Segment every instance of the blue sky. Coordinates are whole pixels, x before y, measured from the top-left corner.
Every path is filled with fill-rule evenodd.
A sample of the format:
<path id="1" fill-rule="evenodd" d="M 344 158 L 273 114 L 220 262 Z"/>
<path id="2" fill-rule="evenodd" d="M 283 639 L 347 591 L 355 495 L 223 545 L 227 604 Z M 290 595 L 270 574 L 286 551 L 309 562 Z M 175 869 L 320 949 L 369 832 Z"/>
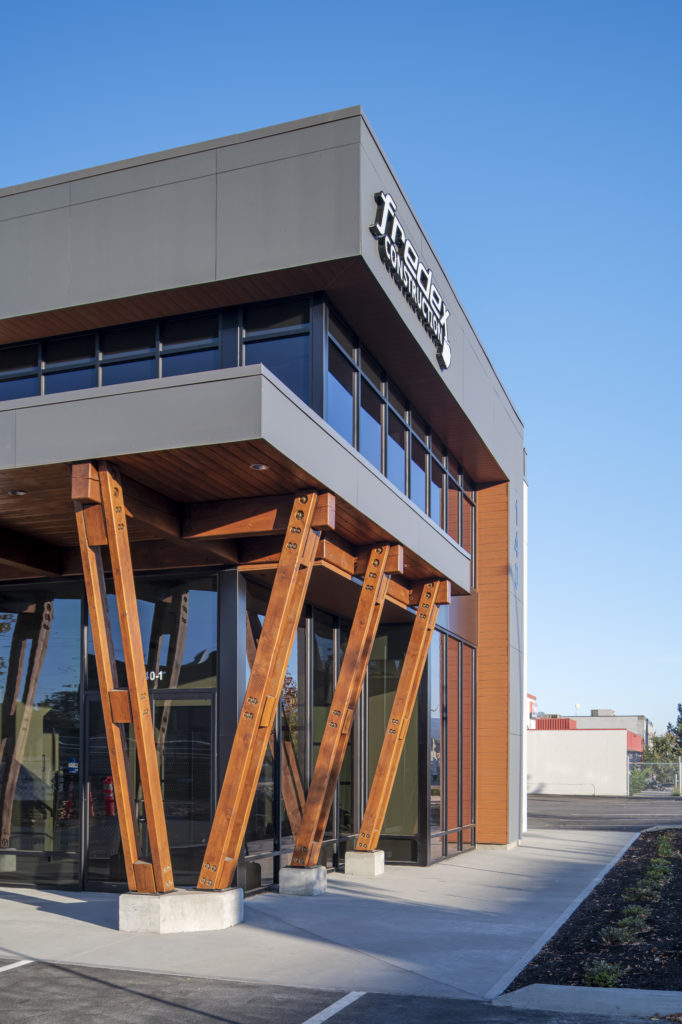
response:
<path id="1" fill-rule="evenodd" d="M 0 187 L 361 103 L 526 426 L 529 487 L 529 686 L 544 711 L 588 713 L 593 706 L 647 714 L 662 731 L 682 699 L 681 414 L 682 150 L 682 4 L 677 0 L 454 0 L 438 3 L 255 4 L 147 2 L 98 5 L 67 1 L 63 6 L 37 2 L 11 6 L 3 16 L 2 113 Z"/>

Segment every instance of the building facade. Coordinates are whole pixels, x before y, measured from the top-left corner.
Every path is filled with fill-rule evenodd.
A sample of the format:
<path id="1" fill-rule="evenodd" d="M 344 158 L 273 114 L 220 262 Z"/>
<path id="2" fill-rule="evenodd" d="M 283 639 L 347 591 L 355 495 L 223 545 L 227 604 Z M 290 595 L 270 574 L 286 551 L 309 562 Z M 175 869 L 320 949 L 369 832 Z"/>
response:
<path id="1" fill-rule="evenodd" d="M 233 864 L 228 877 L 252 891 L 277 882 L 279 870 L 303 849 L 318 862 L 339 868 L 349 847 L 363 848 L 364 829 L 393 861 L 424 865 L 482 843 L 513 844 L 520 836 L 523 793 L 524 454 L 522 425 L 363 113 L 352 109 L 6 189 L 0 201 L 0 883 L 153 889 L 198 883 L 209 849 Z M 414 683 L 396 730 L 391 725 L 407 677 Z M 301 843 L 315 801 L 314 843 Z"/>

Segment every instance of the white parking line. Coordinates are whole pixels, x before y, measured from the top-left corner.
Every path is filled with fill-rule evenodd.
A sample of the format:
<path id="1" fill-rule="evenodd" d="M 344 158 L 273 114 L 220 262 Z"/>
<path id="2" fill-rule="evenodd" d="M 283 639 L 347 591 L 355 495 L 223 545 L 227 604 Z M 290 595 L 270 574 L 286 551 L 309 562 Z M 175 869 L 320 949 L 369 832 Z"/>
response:
<path id="1" fill-rule="evenodd" d="M 25 959 L 10 964 L 2 967 L 0 967 L 0 972 L 6 971 L 34 962 L 31 960 Z"/>
<path id="2" fill-rule="evenodd" d="M 304 1024 L 322 1024 L 346 1007 L 354 1002 L 365 994 L 365 992 L 351 992 L 346 995 L 318 1013 L 301 1023 Z"/>

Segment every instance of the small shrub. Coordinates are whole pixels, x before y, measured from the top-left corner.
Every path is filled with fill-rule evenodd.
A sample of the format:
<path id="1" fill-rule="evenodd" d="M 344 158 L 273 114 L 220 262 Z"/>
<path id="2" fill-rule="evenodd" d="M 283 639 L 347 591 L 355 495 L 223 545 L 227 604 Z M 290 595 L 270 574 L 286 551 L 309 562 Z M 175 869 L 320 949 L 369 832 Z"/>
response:
<path id="1" fill-rule="evenodd" d="M 650 910 L 642 905 L 634 904 L 627 908 L 618 922 L 618 926 L 634 930 L 642 930 L 646 925 L 650 914 Z"/>
<path id="2" fill-rule="evenodd" d="M 636 933 L 636 929 L 625 924 L 619 923 L 619 925 L 613 926 L 606 926 L 600 930 L 600 937 L 603 942 L 609 945 L 616 945 L 623 944 L 633 938 Z"/>
<path id="3" fill-rule="evenodd" d="M 652 861 L 647 872 L 646 878 L 658 880 L 661 879 L 666 879 L 671 873 L 672 867 L 669 861 L 659 857 Z"/>
<path id="4" fill-rule="evenodd" d="M 669 833 L 664 833 L 659 837 L 657 846 L 659 858 L 660 857 L 670 858 L 678 856 L 677 852 L 671 841 Z"/>
<path id="5" fill-rule="evenodd" d="M 602 959 L 593 962 L 584 972 L 583 980 L 586 985 L 594 987 L 615 987 L 627 969 L 611 963 Z"/>

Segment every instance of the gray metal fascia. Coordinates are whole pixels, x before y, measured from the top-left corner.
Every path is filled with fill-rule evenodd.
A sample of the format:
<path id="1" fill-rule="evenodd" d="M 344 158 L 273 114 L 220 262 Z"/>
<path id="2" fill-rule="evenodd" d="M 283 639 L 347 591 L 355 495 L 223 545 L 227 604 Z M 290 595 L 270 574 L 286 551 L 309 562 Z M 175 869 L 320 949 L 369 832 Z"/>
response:
<path id="1" fill-rule="evenodd" d="M 364 115 L 360 106 L 356 105 L 330 112 L 226 136 L 107 163 L 1 188 L 0 198 L 22 192 L 41 189 L 51 186 L 113 172 L 153 162 L 168 160 L 240 144 L 254 140 L 301 130 L 314 126 Z"/>
<path id="2" fill-rule="evenodd" d="M 145 452 L 263 439 L 298 465 L 324 488 L 334 492 L 396 540 L 404 544 L 465 592 L 470 590 L 470 558 L 321 419 L 266 369 L 256 365 L 202 374 L 116 386 L 6 403 L 0 415 L 0 470 L 88 460 Z"/>

